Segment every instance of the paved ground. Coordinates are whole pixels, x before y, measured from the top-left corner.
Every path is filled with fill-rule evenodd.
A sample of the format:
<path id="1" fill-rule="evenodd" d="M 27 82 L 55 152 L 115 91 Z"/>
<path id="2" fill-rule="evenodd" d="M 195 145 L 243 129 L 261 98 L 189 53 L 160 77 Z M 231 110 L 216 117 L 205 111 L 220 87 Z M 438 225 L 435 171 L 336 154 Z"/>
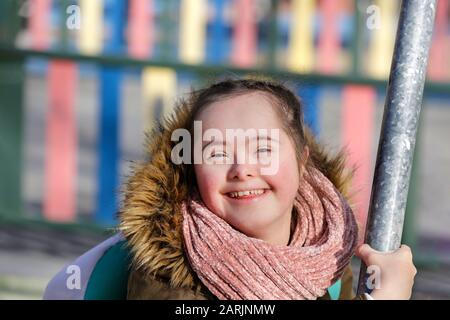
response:
<path id="1" fill-rule="evenodd" d="M 450 100 L 427 99 L 425 104 L 423 118 L 419 184 L 420 188 L 416 220 L 420 246 L 417 252 L 421 263 L 413 298 L 450 299 L 450 148 L 447 141 L 450 136 Z M 0 225 L 0 299 L 29 298 L 40 298 L 47 282 L 63 265 L 106 237 L 106 235 L 87 233 L 68 233 L 47 229 L 12 228 Z M 41 211 L 42 205 L 45 121 L 46 91 L 46 81 L 38 76 L 30 76 L 26 83 L 26 114 L 24 184 L 23 195 L 27 210 L 30 214 Z M 79 148 L 78 159 L 77 196 L 78 212 L 86 217 L 93 212 L 96 189 L 96 130 L 98 106 L 97 89 L 98 85 L 95 80 L 83 79 L 79 84 L 76 106 Z M 135 160 L 141 157 L 143 134 L 142 118 L 143 110 L 139 81 L 134 77 L 125 77 L 124 82 L 121 130 L 121 177 L 127 177 L 129 160 Z M 324 142 L 335 148 L 340 145 L 339 106 L 340 97 L 338 90 L 332 89 L 325 92 L 322 103 L 326 107 L 321 110 L 322 130 L 321 137 Z M 376 132 L 380 131 L 383 99 L 381 97 L 376 116 Z M 430 269 L 430 262 L 436 260 L 443 262 Z M 375 156 L 377 142 L 375 137 L 373 144 L 373 159 Z M 181 84 L 185 89 L 187 84 Z"/>
<path id="2" fill-rule="evenodd" d="M 57 273 L 64 265 L 70 262 L 93 246 L 99 243 L 108 237 L 109 233 L 74 232 L 60 231 L 43 227 L 24 227 L 0 226 L 0 299 L 41 299 L 46 285 L 53 275 Z M 445 261 L 449 251 L 440 251 L 432 247 L 433 244 L 424 242 L 421 252 L 428 252 L 431 247 L 439 255 L 432 257 L 443 262 L 439 264 L 417 265 L 419 270 L 415 283 L 413 299 L 450 299 L 450 261 Z M 359 268 L 359 262 L 356 258 L 353 262 L 354 280 L 354 286 L 356 287 Z"/>
<path id="3" fill-rule="evenodd" d="M 90 232 L 70 232 L 52 229 L 47 227 L 21 227 L 0 225 L 0 299 L 40 299 L 49 280 L 66 264 L 100 242 L 107 237 L 107 234 L 94 233 Z"/>

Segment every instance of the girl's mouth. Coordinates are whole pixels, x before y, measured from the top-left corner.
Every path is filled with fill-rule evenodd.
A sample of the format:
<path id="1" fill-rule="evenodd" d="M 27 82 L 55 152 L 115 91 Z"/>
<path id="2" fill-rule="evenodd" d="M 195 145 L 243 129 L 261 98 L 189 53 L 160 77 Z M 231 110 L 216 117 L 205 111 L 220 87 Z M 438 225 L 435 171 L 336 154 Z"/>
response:
<path id="1" fill-rule="evenodd" d="M 230 192 L 226 193 L 226 196 L 231 199 L 240 201 L 244 200 L 248 200 L 257 199 L 262 197 L 266 195 L 271 190 L 267 189 L 255 189 L 251 190 L 239 191 Z"/>

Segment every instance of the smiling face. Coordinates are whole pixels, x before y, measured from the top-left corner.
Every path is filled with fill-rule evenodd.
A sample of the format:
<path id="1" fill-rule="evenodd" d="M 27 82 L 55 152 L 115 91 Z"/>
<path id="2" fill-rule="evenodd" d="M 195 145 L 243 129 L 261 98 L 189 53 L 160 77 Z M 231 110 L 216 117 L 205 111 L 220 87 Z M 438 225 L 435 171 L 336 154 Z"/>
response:
<path id="1" fill-rule="evenodd" d="M 195 119 L 201 121 L 203 132 L 210 129 L 216 129 L 224 137 L 223 141 L 202 141 L 204 163 L 194 165 L 195 174 L 200 195 L 206 206 L 214 213 L 222 218 L 235 228 L 248 236 L 261 239 L 274 244 L 286 245 L 289 239 L 293 202 L 299 186 L 299 172 L 295 148 L 291 140 L 282 128 L 282 124 L 272 105 L 273 103 L 263 92 L 252 92 L 225 98 L 206 106 Z M 277 138 L 271 140 L 261 136 L 252 143 L 252 139 L 237 139 L 233 142 L 226 139 L 228 129 L 254 130 L 265 129 L 270 134 L 271 130 L 276 129 L 279 134 Z M 278 165 L 275 174 L 265 175 L 261 174 L 262 161 L 254 161 L 250 159 L 266 159 L 277 157 Z M 245 161 L 238 161 L 238 154 L 245 153 Z"/>

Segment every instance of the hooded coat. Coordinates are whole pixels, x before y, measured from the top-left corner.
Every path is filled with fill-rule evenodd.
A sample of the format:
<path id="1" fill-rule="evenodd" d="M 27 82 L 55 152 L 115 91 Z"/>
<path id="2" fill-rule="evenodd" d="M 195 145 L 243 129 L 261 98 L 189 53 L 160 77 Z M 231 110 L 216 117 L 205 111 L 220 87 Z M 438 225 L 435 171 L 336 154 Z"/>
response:
<path id="1" fill-rule="evenodd" d="M 125 186 L 123 202 L 119 214 L 119 227 L 126 240 L 131 253 L 132 264 L 128 280 L 127 299 L 217 299 L 202 283 L 191 268 L 183 247 L 181 202 L 187 198 L 189 186 L 186 181 L 186 168 L 182 165 L 176 165 L 171 160 L 172 149 L 177 142 L 171 140 L 172 132 L 178 128 L 188 128 L 189 110 L 187 106 L 181 105 L 171 118 L 167 119 L 147 136 L 146 151 L 149 157 L 145 162 L 135 165 L 130 178 Z M 348 189 L 352 173 L 345 170 L 343 153 L 333 156 L 325 152 L 324 148 L 316 142 L 312 135 L 307 133 L 307 141 L 310 151 L 310 161 L 330 179 L 340 192 L 349 200 Z M 352 287 L 352 272 L 349 265 L 343 274 L 339 299 L 355 299 Z M 328 292 L 318 299 L 331 299 Z"/>

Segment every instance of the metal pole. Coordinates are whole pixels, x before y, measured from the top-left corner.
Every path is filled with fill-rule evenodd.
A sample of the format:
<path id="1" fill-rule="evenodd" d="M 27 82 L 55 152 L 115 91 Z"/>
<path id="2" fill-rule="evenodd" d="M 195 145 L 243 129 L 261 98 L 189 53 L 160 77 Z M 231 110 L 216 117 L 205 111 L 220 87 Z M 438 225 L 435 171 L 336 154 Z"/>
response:
<path id="1" fill-rule="evenodd" d="M 436 0 L 404 0 L 402 2 L 389 80 L 376 162 L 365 238 L 365 242 L 375 249 L 384 252 L 396 250 L 400 247 L 411 170 L 421 107 L 429 49 L 431 43 L 436 7 Z M 366 267 L 362 262 L 358 286 L 358 294 L 371 291 L 367 279 Z"/>

